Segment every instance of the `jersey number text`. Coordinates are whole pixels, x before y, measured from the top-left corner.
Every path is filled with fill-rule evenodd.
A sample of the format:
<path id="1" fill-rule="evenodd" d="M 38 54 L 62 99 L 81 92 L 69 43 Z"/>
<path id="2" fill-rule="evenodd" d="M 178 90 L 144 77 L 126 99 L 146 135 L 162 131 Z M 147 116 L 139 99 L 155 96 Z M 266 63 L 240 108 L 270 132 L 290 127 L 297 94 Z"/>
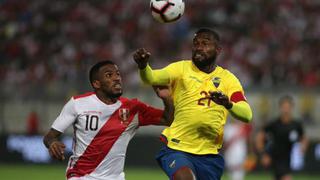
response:
<path id="1" fill-rule="evenodd" d="M 202 96 L 198 101 L 198 105 L 203 106 L 210 106 L 211 102 L 211 99 L 207 97 L 209 97 L 209 93 L 205 91 L 201 91 L 200 94 Z"/>
<path id="2" fill-rule="evenodd" d="M 90 115 L 86 115 L 86 121 L 85 130 L 88 131 L 88 130 L 95 131 L 98 129 L 99 117 L 95 115 L 89 116 Z"/>

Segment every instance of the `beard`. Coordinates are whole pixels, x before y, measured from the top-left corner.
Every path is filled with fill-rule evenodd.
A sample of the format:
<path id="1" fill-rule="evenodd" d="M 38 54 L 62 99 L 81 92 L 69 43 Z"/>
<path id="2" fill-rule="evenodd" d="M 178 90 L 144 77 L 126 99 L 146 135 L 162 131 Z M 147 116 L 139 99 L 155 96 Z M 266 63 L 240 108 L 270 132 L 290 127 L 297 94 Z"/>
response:
<path id="1" fill-rule="evenodd" d="M 124 93 L 120 92 L 118 93 L 111 93 L 107 95 L 111 98 L 118 98 Z"/>
<path id="2" fill-rule="evenodd" d="M 203 59 L 201 60 L 197 60 L 195 57 L 195 55 L 193 55 L 192 60 L 195 65 L 200 69 L 204 68 L 210 65 L 215 64 L 216 60 L 216 54 L 212 55 L 213 56 L 206 58 L 208 57 L 203 57 Z"/>
<path id="3" fill-rule="evenodd" d="M 110 89 L 105 90 L 101 89 L 101 91 L 104 95 L 105 97 L 112 98 L 119 98 L 123 93 L 122 89 L 121 91 L 114 91 Z"/>

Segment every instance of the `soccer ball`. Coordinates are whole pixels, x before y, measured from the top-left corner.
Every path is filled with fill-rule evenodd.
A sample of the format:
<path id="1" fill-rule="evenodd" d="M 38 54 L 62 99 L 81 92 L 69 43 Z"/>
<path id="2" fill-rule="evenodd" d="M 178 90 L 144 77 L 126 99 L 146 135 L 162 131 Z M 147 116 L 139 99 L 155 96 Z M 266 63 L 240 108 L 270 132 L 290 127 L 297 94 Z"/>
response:
<path id="1" fill-rule="evenodd" d="M 177 20 L 183 15 L 185 7 L 185 4 L 183 0 L 151 0 L 150 2 L 150 6 L 152 14 L 152 15 L 156 21 L 157 20 L 158 22 L 165 23 L 173 22 Z"/>

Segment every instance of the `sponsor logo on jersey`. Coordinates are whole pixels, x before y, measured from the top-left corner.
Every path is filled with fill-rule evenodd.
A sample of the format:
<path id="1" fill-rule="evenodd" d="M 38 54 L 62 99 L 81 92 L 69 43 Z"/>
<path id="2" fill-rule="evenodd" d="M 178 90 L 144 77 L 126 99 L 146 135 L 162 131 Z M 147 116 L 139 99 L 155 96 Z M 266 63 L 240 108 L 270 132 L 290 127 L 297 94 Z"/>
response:
<path id="1" fill-rule="evenodd" d="M 180 143 L 180 140 L 173 138 L 172 137 L 171 141 L 177 144 Z"/>
<path id="2" fill-rule="evenodd" d="M 100 114 L 101 116 L 102 112 L 98 111 L 84 111 L 85 114 Z"/>
<path id="3" fill-rule="evenodd" d="M 213 83 L 216 88 L 218 88 L 220 84 L 221 80 L 221 78 L 219 77 L 214 77 L 212 80 Z"/>
<path id="4" fill-rule="evenodd" d="M 196 77 L 194 76 L 189 75 L 191 76 L 188 77 L 200 83 L 201 83 L 203 82 Z"/>
<path id="5" fill-rule="evenodd" d="M 128 108 L 120 108 L 119 111 L 119 115 L 121 122 L 122 123 L 127 125 L 128 123 L 128 121 L 130 113 Z"/>
<path id="6" fill-rule="evenodd" d="M 176 163 L 176 160 L 174 160 L 170 163 L 169 167 L 171 168 L 174 168 Z"/>
<path id="7" fill-rule="evenodd" d="M 299 136 L 297 131 L 296 130 L 292 130 L 291 132 L 290 130 L 289 136 L 289 140 L 292 142 L 296 142 L 298 140 L 298 136 Z"/>

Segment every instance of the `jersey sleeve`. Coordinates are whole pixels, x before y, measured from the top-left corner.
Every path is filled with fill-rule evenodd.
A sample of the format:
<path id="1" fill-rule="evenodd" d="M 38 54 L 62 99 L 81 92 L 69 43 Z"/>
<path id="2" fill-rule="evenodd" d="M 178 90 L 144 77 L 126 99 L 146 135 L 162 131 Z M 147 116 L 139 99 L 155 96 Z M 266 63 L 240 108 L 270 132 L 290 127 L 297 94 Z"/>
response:
<path id="1" fill-rule="evenodd" d="M 264 148 L 264 152 L 268 154 L 271 154 L 273 152 L 274 148 L 274 142 L 273 144 L 274 138 L 273 140 L 274 136 L 274 130 L 275 122 L 270 122 L 272 123 L 269 123 L 265 126 L 264 126 L 263 130 L 265 134 L 264 144 L 265 144 Z"/>
<path id="2" fill-rule="evenodd" d="M 228 86 L 227 87 L 227 95 L 229 98 L 233 103 L 233 107 L 228 111 L 231 112 L 232 116 L 244 122 L 250 122 L 252 119 L 252 111 L 250 105 L 245 101 L 247 101 L 244 95 L 244 92 L 241 84 L 239 80 L 231 73 L 229 73 L 229 74 L 227 77 Z"/>
<path id="3" fill-rule="evenodd" d="M 138 114 L 139 126 L 153 125 L 157 125 L 160 124 L 161 119 L 163 114 L 163 110 L 158 109 L 148 105 L 139 101 L 137 101 L 138 105 Z"/>
<path id="4" fill-rule="evenodd" d="M 153 70 L 148 64 L 145 69 L 141 70 L 140 71 L 140 76 L 143 82 L 147 84 L 154 85 L 166 85 L 171 84 L 172 80 L 173 81 L 180 76 L 181 76 L 183 67 L 181 62 L 177 62 L 169 65 L 164 68 L 160 69 Z"/>
<path id="5" fill-rule="evenodd" d="M 231 101 L 236 103 L 240 101 L 246 101 L 246 98 L 245 98 L 243 89 L 241 84 L 238 78 L 234 76 L 234 75 L 230 73 L 230 75 L 228 77 L 228 87 L 227 94 Z"/>
<path id="6" fill-rule="evenodd" d="M 71 98 L 65 105 L 62 110 L 60 114 L 56 119 L 54 122 L 51 127 L 54 129 L 63 133 L 72 123 L 74 123 L 77 117 L 77 114 L 75 108 L 75 102 L 73 98 Z"/>
<path id="7" fill-rule="evenodd" d="M 304 132 L 302 124 L 299 122 L 297 122 L 297 129 L 299 137 L 299 140 L 302 140 L 300 139 L 304 136 Z"/>

